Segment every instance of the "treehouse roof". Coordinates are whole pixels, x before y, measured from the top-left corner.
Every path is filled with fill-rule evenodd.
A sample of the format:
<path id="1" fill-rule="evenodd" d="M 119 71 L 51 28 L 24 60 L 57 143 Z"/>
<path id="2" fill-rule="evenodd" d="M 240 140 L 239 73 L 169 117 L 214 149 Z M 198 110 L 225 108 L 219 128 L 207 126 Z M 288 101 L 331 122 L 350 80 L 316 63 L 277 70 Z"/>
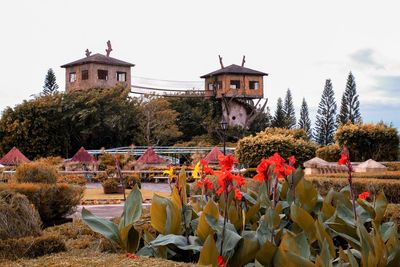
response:
<path id="1" fill-rule="evenodd" d="M 122 66 L 131 67 L 135 66 L 134 64 L 117 59 L 116 58 L 108 57 L 104 55 L 97 53 L 96 54 L 77 60 L 63 65 L 60 67 L 64 68 L 81 65 L 92 63 L 93 63 L 116 66 Z"/>
<path id="2" fill-rule="evenodd" d="M 141 155 L 137 161 L 138 162 L 149 164 L 158 164 L 165 163 L 165 160 L 160 157 L 151 147 L 148 147 L 146 151 L 145 151 L 143 155 Z"/>
<path id="3" fill-rule="evenodd" d="M 219 149 L 216 145 L 204 158 L 204 160 L 208 162 L 210 164 L 218 164 L 219 162 L 219 161 L 218 157 L 224 154 L 219 150 Z"/>
<path id="4" fill-rule="evenodd" d="M 30 160 L 24 155 L 22 153 L 18 148 L 14 147 L 9 151 L 9 152 L 0 159 L 0 164 L 7 165 L 16 165 L 27 162 L 30 162 Z"/>
<path id="5" fill-rule="evenodd" d="M 225 67 L 210 73 L 204 75 L 199 78 L 207 78 L 213 76 L 215 76 L 225 74 L 229 74 L 246 75 L 265 76 L 269 75 L 268 74 L 263 72 L 240 66 L 233 64 L 232 65 Z"/>
<path id="6" fill-rule="evenodd" d="M 86 151 L 84 147 L 81 147 L 71 159 L 71 162 L 77 162 L 86 164 L 95 163 L 97 162 L 95 158 Z"/>

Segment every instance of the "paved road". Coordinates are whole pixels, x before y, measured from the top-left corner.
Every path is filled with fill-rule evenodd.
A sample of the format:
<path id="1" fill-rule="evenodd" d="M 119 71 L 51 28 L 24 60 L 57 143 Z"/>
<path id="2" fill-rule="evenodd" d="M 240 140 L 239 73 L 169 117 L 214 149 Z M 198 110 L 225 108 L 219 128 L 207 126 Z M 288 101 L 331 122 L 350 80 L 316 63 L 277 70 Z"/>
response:
<path id="1" fill-rule="evenodd" d="M 154 191 L 161 192 L 165 192 L 169 193 L 171 191 L 169 185 L 166 183 L 141 183 L 141 187 L 144 189 Z M 90 183 L 86 185 L 86 188 L 91 189 L 93 189 L 102 188 L 102 187 L 101 183 Z"/>

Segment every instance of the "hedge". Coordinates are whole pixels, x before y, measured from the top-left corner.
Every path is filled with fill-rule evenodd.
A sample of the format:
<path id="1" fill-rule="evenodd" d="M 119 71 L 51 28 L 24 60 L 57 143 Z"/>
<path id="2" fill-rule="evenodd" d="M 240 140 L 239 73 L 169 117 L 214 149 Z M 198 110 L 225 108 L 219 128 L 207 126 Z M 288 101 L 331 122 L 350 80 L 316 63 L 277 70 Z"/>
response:
<path id="1" fill-rule="evenodd" d="M 45 226 L 51 225 L 63 219 L 68 215 L 72 214 L 83 196 L 84 188 L 77 185 L 71 185 L 63 183 L 50 185 L 52 184 L 26 183 L 10 183 L 8 184 L 0 184 L 0 192 L 6 190 L 11 190 L 27 196 L 30 202 L 34 204 L 40 215 L 42 221 Z"/>
<path id="2" fill-rule="evenodd" d="M 285 158 L 294 155 L 296 158 L 299 165 L 315 156 L 316 146 L 312 143 L 303 139 L 296 139 L 291 135 L 277 134 L 273 135 L 265 132 L 261 132 L 254 136 L 249 136 L 239 140 L 236 153 L 240 163 L 246 164 L 250 167 L 256 167 L 262 159 L 270 156 L 277 152 L 283 157 Z"/>
<path id="3" fill-rule="evenodd" d="M 0 258 L 14 260 L 25 257 L 28 258 L 34 258 L 48 254 L 61 252 L 66 250 L 66 246 L 63 240 L 57 235 L 45 235 L 37 237 L 25 237 L 21 238 L 13 239 L 0 240 Z"/>
<path id="4" fill-rule="evenodd" d="M 364 161 L 371 158 L 377 161 L 394 161 L 398 159 L 399 147 L 399 142 L 400 144 L 398 133 L 396 128 L 390 127 L 382 123 L 376 124 L 346 124 L 339 127 L 336 132 L 335 137 L 336 143 L 341 147 L 345 145 L 349 148 L 351 159 L 353 161 Z"/>
<path id="5" fill-rule="evenodd" d="M 29 163 L 25 163 L 18 166 L 16 170 L 15 177 L 16 181 L 22 183 L 56 183 L 57 177 L 57 171 L 55 167 L 45 163 L 41 162 L 31 162 Z"/>
<path id="6" fill-rule="evenodd" d="M 316 156 L 326 161 L 331 162 L 335 162 L 339 160 L 341 153 L 341 148 L 336 144 L 331 144 L 333 145 L 329 145 L 321 147 L 316 150 Z"/>
<path id="7" fill-rule="evenodd" d="M 386 179 L 364 178 L 360 178 L 356 179 L 353 179 L 353 186 L 354 190 L 357 195 L 365 191 L 367 191 L 374 196 L 378 194 L 379 192 L 384 191 L 386 197 L 390 203 L 400 203 L 400 180 L 392 179 Z M 316 186 L 319 191 L 321 195 L 326 195 L 329 191 L 331 189 L 338 191 L 349 185 L 347 179 L 343 179 L 322 177 L 314 177 L 306 176 L 305 178 L 310 181 Z"/>
<path id="8" fill-rule="evenodd" d="M 400 181 L 400 171 L 389 171 L 385 172 L 381 172 L 363 173 L 352 173 L 352 177 L 356 179 L 360 178 L 364 178 L 385 179 L 399 179 Z M 306 175 L 306 177 L 317 177 L 322 179 L 323 178 L 340 178 L 347 179 L 348 177 L 347 173 L 329 173 L 327 174 L 318 174 Z"/>

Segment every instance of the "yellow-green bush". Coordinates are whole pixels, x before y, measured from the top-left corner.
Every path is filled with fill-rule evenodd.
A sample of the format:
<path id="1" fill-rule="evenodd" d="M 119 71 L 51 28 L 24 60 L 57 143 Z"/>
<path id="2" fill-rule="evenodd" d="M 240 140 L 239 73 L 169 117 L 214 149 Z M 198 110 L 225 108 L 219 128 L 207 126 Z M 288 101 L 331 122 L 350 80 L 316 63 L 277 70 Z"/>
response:
<path id="1" fill-rule="evenodd" d="M 54 166 L 41 162 L 31 162 L 29 163 L 25 163 L 18 166 L 16 170 L 15 177 L 16 181 L 20 183 L 46 183 L 50 184 L 52 183 L 56 183 L 57 177 L 57 171 Z"/>
<path id="2" fill-rule="evenodd" d="M 0 184 L 0 192 L 7 190 L 11 190 L 27 196 L 29 200 L 37 209 L 40 215 L 42 221 L 46 226 L 51 225 L 71 214 L 75 211 L 75 207 L 79 204 L 81 199 L 83 196 L 84 188 L 77 185 L 72 185 L 63 183 L 57 184 L 22 183 L 21 184 L 15 183 L 11 183 L 7 184 Z"/>
<path id="3" fill-rule="evenodd" d="M 399 136 L 396 128 L 390 127 L 382 123 L 376 124 L 346 124 L 339 127 L 336 132 L 335 137 L 337 144 L 341 147 L 345 145 L 349 148 L 351 159 L 353 161 L 364 161 L 371 158 L 377 161 L 394 161 L 398 159 L 399 145 Z"/>
<path id="4" fill-rule="evenodd" d="M 331 162 L 335 162 L 339 160 L 340 159 L 341 149 L 337 144 L 331 144 L 333 145 L 329 145 L 321 147 L 316 150 L 316 156 L 326 161 Z"/>
<path id="5" fill-rule="evenodd" d="M 66 247 L 64 242 L 59 236 L 55 235 L 44 235 L 37 237 L 31 237 L 15 238 L 3 240 L 0 240 L 0 258 L 14 260 L 25 257 L 28 258 L 34 258 L 48 254 L 61 252 L 66 251 Z"/>
<path id="6" fill-rule="evenodd" d="M 304 130 L 305 129 L 291 129 L 281 128 L 269 127 L 271 128 L 266 128 L 266 129 L 260 132 L 261 133 L 269 135 L 274 135 L 279 134 L 288 136 L 292 136 L 296 139 L 310 140 L 307 134 Z"/>
<path id="7" fill-rule="evenodd" d="M 63 183 L 74 184 L 82 186 L 86 185 L 88 181 L 87 180 L 83 175 L 80 175 L 71 174 L 67 175 L 59 175 L 57 178 L 57 183 Z"/>
<path id="8" fill-rule="evenodd" d="M 9 190 L 5 190 L 0 192 L 0 239 L 16 238 L 28 236 L 37 236 L 41 234 L 41 225 L 42 223 L 38 212 L 29 201 L 26 196 Z"/>
<path id="9" fill-rule="evenodd" d="M 281 130 L 274 128 L 258 133 L 254 136 L 249 136 L 239 140 L 236 152 L 238 158 L 240 162 L 249 165 L 249 167 L 256 167 L 262 158 L 265 158 L 270 156 L 277 152 L 279 152 L 282 157 L 286 158 L 293 155 L 296 157 L 298 164 L 301 164 L 315 156 L 316 146 L 312 143 L 301 138 L 295 138 L 294 135 L 288 134 L 272 134 L 273 129 L 280 133 Z"/>

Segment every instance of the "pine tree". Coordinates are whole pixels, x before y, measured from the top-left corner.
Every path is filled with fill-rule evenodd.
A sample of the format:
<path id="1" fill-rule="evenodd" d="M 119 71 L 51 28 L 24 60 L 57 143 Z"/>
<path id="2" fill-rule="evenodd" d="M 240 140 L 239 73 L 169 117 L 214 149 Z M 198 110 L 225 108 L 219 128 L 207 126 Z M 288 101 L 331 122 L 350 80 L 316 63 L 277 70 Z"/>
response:
<path id="1" fill-rule="evenodd" d="M 354 77 L 350 71 L 348 76 L 345 90 L 342 97 L 341 109 L 337 119 L 338 123 L 343 124 L 349 121 L 352 123 L 358 123 L 362 121 L 359 107 L 360 105 L 358 98 L 359 97 L 356 90 L 356 85 Z"/>
<path id="2" fill-rule="evenodd" d="M 306 103 L 305 98 L 303 98 L 301 107 L 300 112 L 300 118 L 298 123 L 299 127 L 299 128 L 304 129 L 307 134 L 309 137 L 310 138 L 312 137 L 311 122 L 310 117 L 309 119 L 309 114 L 307 102 Z"/>
<path id="3" fill-rule="evenodd" d="M 290 129 L 295 127 L 296 125 L 296 120 L 292 97 L 290 89 L 288 89 L 286 93 L 283 110 L 284 110 L 285 116 L 286 125 L 285 128 L 289 128 Z"/>
<path id="4" fill-rule="evenodd" d="M 273 118 L 271 124 L 272 127 L 284 128 L 287 126 L 286 122 L 285 113 L 283 109 L 282 99 L 280 98 L 278 98 L 277 102 L 277 106 L 274 117 Z"/>
<path id="5" fill-rule="evenodd" d="M 335 118 L 337 106 L 335 101 L 334 92 L 332 86 L 331 80 L 327 79 L 323 93 L 318 108 L 316 119 L 316 124 L 314 137 L 315 137 L 316 142 L 322 145 L 327 145 L 333 143 L 334 139 L 333 140 L 333 135 L 336 128 Z"/>
<path id="6" fill-rule="evenodd" d="M 57 91 L 59 87 L 58 86 L 56 82 L 56 77 L 54 71 L 50 68 L 47 73 L 45 79 L 43 89 L 43 94 L 45 95 L 49 95 Z"/>

